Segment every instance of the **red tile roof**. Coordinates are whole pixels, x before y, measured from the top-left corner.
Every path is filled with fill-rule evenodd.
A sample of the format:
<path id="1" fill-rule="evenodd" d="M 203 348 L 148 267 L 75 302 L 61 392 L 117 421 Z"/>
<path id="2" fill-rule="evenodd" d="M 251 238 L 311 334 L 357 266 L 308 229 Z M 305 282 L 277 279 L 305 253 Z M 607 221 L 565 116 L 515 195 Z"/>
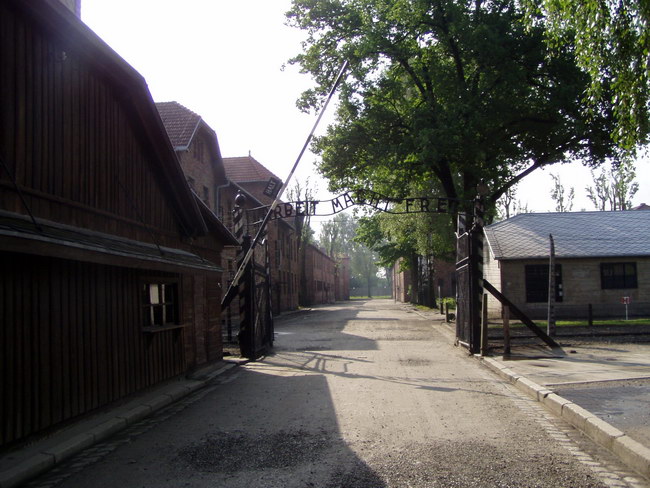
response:
<path id="1" fill-rule="evenodd" d="M 235 183 L 256 182 L 262 181 L 267 182 L 271 177 L 280 180 L 278 177 L 251 156 L 239 157 L 222 158 L 227 178 Z"/>
<path id="2" fill-rule="evenodd" d="M 195 132 L 198 126 L 201 121 L 201 117 L 177 102 L 174 101 L 170 102 L 165 102 L 155 103 L 172 144 L 176 150 L 180 149 L 184 149 L 188 147 Z"/>

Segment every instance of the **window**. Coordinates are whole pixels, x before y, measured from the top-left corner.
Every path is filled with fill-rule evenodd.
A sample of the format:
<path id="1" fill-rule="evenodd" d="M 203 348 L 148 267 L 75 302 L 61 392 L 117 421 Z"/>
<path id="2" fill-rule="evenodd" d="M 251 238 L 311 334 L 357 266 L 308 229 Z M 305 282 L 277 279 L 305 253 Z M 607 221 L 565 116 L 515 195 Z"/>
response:
<path id="1" fill-rule="evenodd" d="M 626 262 L 622 263 L 601 263 L 601 289 L 614 289 L 637 288 L 637 278 L 636 263 L 632 262 Z"/>
<path id="2" fill-rule="evenodd" d="M 525 274 L 526 302 L 533 303 L 548 302 L 549 268 L 549 264 L 543 264 L 539 265 L 525 265 Z M 562 276 L 561 265 L 555 265 L 555 269 L 556 301 L 561 302 L 563 298 Z"/>
<path id="3" fill-rule="evenodd" d="M 143 321 L 142 325 L 147 328 L 177 325 L 179 321 L 178 308 L 178 287 L 176 283 L 142 283 L 142 299 Z"/>

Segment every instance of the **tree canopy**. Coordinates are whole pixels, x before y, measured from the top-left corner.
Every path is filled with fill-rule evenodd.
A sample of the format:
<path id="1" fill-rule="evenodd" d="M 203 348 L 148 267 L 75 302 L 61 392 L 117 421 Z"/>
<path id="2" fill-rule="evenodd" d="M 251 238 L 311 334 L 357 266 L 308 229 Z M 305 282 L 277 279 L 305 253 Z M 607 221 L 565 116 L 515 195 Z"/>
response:
<path id="1" fill-rule="evenodd" d="M 349 62 L 349 73 L 340 90 L 336 120 L 313 146 L 321 158 L 320 169 L 334 191 L 366 187 L 388 196 L 403 197 L 424 188 L 450 198 L 472 199 L 478 184 L 484 181 L 488 188 L 487 200 L 492 204 L 509 188 L 535 170 L 573 157 L 595 167 L 618 150 L 610 135 L 614 127 L 613 105 L 604 101 L 596 107 L 587 107 L 584 97 L 590 77 L 576 65 L 574 51 L 570 46 L 551 57 L 542 26 L 526 26 L 519 1 L 409 0 L 294 0 L 287 17 L 290 24 L 308 32 L 303 52 L 291 60 L 313 76 L 316 86 L 304 93 L 298 104 L 305 109 L 318 107 L 344 59 Z"/>
<path id="2" fill-rule="evenodd" d="M 646 0 L 603 1 L 599 0 L 527 0 L 529 23 L 544 26 L 551 46 L 557 50 L 563 50 L 567 43 L 575 47 L 577 64 L 589 74 L 590 82 L 587 93 L 588 100 L 593 107 L 610 102 L 607 98 L 612 96 L 617 123 L 613 136 L 623 146 L 630 149 L 636 145 L 646 143 L 649 129 L 650 93 L 650 3 Z"/>

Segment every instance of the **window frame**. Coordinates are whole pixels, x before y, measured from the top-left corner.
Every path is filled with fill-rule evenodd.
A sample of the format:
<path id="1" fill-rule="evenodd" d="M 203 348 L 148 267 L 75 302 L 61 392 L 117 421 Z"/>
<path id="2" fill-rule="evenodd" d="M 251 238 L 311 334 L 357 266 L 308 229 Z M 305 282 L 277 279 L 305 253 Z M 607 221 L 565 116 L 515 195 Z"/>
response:
<path id="1" fill-rule="evenodd" d="M 603 290 L 638 289 L 638 274 L 637 263 L 635 262 L 625 261 L 627 262 L 600 262 L 601 288 Z M 612 271 L 614 267 L 622 267 L 622 276 L 612 274 L 608 276 L 606 269 L 611 267 Z M 627 274 L 628 267 L 632 267 L 633 273 Z M 616 282 L 622 279 L 621 283 Z"/>
<path id="2" fill-rule="evenodd" d="M 155 277 L 142 279 L 140 283 L 140 289 L 141 327 L 143 332 L 159 332 L 167 330 L 178 329 L 184 327 L 181 322 L 181 301 L 180 303 L 181 291 L 178 279 L 171 279 Z M 157 298 L 153 302 L 152 287 L 156 289 Z"/>
<path id="3" fill-rule="evenodd" d="M 535 303 L 548 303 L 548 279 L 549 263 L 544 264 L 528 264 L 524 265 L 524 290 L 526 303 L 534 304 Z M 555 264 L 555 273 L 556 277 L 555 284 L 555 302 L 563 302 L 562 264 Z M 529 270 L 532 270 L 533 268 L 544 271 L 541 273 L 537 273 L 545 276 L 542 279 L 544 286 L 539 288 L 539 291 L 531 290 L 529 285 L 531 277 L 529 277 Z M 531 295 L 534 293 L 541 293 L 538 297 L 544 295 L 544 299 L 537 299 L 531 300 Z"/>

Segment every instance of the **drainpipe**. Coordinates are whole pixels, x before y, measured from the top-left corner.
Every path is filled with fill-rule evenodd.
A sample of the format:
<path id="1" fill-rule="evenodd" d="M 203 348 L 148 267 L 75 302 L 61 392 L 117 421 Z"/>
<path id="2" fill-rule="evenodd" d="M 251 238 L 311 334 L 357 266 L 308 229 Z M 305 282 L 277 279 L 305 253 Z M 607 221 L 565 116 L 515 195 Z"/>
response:
<path id="1" fill-rule="evenodd" d="M 223 185 L 217 186 L 215 189 L 215 194 L 216 212 L 218 216 L 219 214 L 219 208 L 221 207 L 220 196 L 220 191 L 221 189 L 229 187 L 231 185 L 231 181 L 227 179 L 227 183 Z"/>

